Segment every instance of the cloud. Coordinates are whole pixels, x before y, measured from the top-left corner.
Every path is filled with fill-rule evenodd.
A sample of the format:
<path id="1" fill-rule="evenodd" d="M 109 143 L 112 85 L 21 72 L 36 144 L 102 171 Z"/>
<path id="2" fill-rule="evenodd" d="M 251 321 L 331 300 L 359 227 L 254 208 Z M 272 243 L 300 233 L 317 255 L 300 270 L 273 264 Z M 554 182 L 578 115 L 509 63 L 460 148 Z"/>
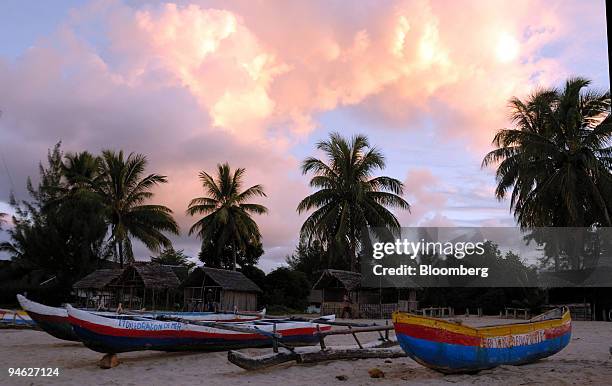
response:
<path id="1" fill-rule="evenodd" d="M 269 197 L 260 201 L 270 208 L 270 215 L 259 218 L 270 267 L 279 262 L 294 247 L 302 220 L 294 211 L 300 198 L 309 193 L 306 179 L 299 175 L 297 154 L 320 124 L 319 114 L 347 107 L 363 122 L 375 122 L 379 136 L 391 136 L 408 131 L 431 131 L 431 141 L 462 143 L 456 152 L 486 153 L 494 131 L 507 125 L 506 104 L 510 95 L 524 96 L 537 85 L 552 85 L 567 76 L 579 57 L 590 63 L 594 56 L 592 49 L 605 39 L 603 4 L 575 2 L 442 2 L 420 0 L 387 2 L 362 1 L 349 8 L 342 2 L 280 2 L 265 7 L 255 1 L 186 1 L 132 6 L 120 1 L 94 1 L 74 10 L 52 35 L 42 37 L 16 60 L 0 58 L 0 107 L 4 113 L 0 121 L 1 149 L 13 179 L 0 176 L 0 199 L 5 201 L 12 189 L 23 199 L 26 176 L 36 175 L 35 163 L 60 138 L 66 150 L 116 148 L 148 154 L 152 171 L 168 175 L 170 183 L 158 189 L 156 199 L 172 207 L 185 233 L 193 221 L 184 214 L 188 200 L 202 193 L 197 177 L 198 170 L 213 171 L 217 162 L 247 167 L 247 184 L 264 183 Z M 441 171 L 422 166 L 408 170 L 406 181 L 413 214 L 400 216 L 408 224 L 452 224 L 461 216 L 456 213 L 470 211 L 475 222 L 503 218 L 490 192 L 491 175 L 486 182 L 461 184 Z M 197 252 L 197 240 L 183 236 L 176 243 Z"/>
<path id="2" fill-rule="evenodd" d="M 406 197 L 411 206 L 411 213 L 403 213 L 399 214 L 400 223 L 404 226 L 415 226 L 419 225 L 438 226 L 452 226 L 453 222 L 441 214 L 447 204 L 448 199 L 441 180 L 432 174 L 431 170 L 424 168 L 414 168 L 409 170 L 405 179 L 404 184 L 406 192 Z"/>

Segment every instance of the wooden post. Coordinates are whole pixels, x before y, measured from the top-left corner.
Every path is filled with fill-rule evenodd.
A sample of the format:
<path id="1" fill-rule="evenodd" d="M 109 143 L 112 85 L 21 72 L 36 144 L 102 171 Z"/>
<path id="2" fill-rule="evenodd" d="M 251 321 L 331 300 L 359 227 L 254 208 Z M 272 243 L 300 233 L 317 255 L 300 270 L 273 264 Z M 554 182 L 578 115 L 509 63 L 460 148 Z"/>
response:
<path id="1" fill-rule="evenodd" d="M 278 353 L 278 342 L 276 337 L 273 337 L 272 339 L 273 347 L 273 351 L 274 353 Z M 275 321 L 273 324 L 273 334 L 276 335 L 277 329 L 277 325 Z"/>
<path id="2" fill-rule="evenodd" d="M 320 326 L 321 325 L 317 324 L 317 332 L 321 349 L 321 350 L 325 350 L 326 348 L 324 340 L 324 336 L 322 334 L 321 336 Z"/>
<path id="3" fill-rule="evenodd" d="M 385 340 L 388 341 L 389 339 L 389 330 L 385 330 Z M 388 326 L 388 322 L 389 324 L 388 320 L 385 320 L 385 325 Z"/>
<path id="4" fill-rule="evenodd" d="M 98 363 L 101 368 L 105 369 L 109 369 L 118 366 L 119 364 L 120 363 L 116 354 L 105 354 L 102 359 Z"/>
<path id="5" fill-rule="evenodd" d="M 352 335 L 360 349 L 363 349 L 363 347 L 358 338 L 357 337 L 355 332 L 352 332 Z M 352 328 L 353 327 L 349 326 L 349 330 L 352 330 Z"/>

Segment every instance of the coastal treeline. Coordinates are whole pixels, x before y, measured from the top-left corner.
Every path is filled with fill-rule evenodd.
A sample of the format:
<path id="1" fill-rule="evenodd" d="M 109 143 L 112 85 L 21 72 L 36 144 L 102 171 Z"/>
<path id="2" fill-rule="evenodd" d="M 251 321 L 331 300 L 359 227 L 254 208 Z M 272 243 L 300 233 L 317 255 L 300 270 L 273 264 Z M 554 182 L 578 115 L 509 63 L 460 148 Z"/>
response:
<path id="1" fill-rule="evenodd" d="M 203 170 L 198 174 L 203 193 L 185 204 L 186 212 L 194 221 L 187 233 L 202 242 L 197 258 L 207 266 L 240 270 L 264 289 L 263 303 L 300 311 L 306 306 L 309 289 L 322 270 L 328 268 L 357 271 L 366 246 L 364 228 L 383 229 L 386 237 L 397 234 L 400 226 L 395 212 L 411 210 L 403 196 L 405 188 L 400 180 L 382 175 L 386 165 L 384 153 L 361 134 L 348 138 L 337 132 L 317 143 L 314 150 L 323 158 L 307 157 L 301 164 L 302 175 L 308 176 L 312 193 L 296 202 L 296 212 L 307 215 L 300 231 L 298 244 L 284 266 L 266 274 L 256 266 L 265 249 L 257 218 L 267 214 L 265 186 L 244 186 L 246 169 L 220 162 L 214 170 Z M 174 249 L 169 237 L 180 233 L 171 209 L 155 201 L 153 188 L 168 183 L 168 176 L 149 172 L 146 155 L 108 149 L 98 154 L 87 152 L 63 153 L 59 143 L 48 152 L 46 163 L 40 163 L 38 183 L 27 182 L 28 199 L 9 199 L 15 215 L 0 214 L 0 225 L 10 238 L 0 246 L 11 258 L 0 271 L 4 295 L 25 290 L 42 292 L 66 301 L 72 282 L 111 261 L 121 266 L 134 262 L 133 242 L 141 242 L 152 252 L 151 261 L 164 264 L 192 266 L 195 262 L 181 250 Z M 612 166 L 610 94 L 590 89 L 588 79 L 572 78 L 561 88 L 539 89 L 524 99 L 514 98 L 508 102 L 512 127 L 499 130 L 493 138 L 494 149 L 483 158 L 482 167 L 496 168 L 496 198 L 507 200 L 519 226 L 528 231 L 535 242 L 544 243 L 548 237 L 537 229 L 541 227 L 567 227 L 612 226 Z M 540 291 L 525 289 L 455 289 L 425 289 L 421 304 L 467 306 L 485 303 L 491 309 L 514 302 L 526 306 L 543 302 Z M 542 267 L 579 268 L 584 263 L 575 259 L 587 239 L 568 238 L 539 263 Z M 532 269 L 517 256 L 511 256 L 512 263 L 527 271 Z M 41 290 L 40 281 L 49 281 L 56 291 Z"/>

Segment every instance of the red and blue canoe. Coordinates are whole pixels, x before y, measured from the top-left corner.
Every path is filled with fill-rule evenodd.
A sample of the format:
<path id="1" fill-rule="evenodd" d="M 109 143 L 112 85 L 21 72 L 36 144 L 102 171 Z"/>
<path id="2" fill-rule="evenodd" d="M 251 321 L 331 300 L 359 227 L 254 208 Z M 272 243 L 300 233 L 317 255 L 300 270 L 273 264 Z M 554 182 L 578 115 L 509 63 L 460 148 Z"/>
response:
<path id="1" fill-rule="evenodd" d="M 65 308 L 53 307 L 47 306 L 30 300 L 23 296 L 18 294 L 17 298 L 22 308 L 26 311 L 29 316 L 42 330 L 59 339 L 71 341 L 79 341 L 79 337 L 74 332 L 68 320 L 68 314 Z M 141 316 L 154 318 L 159 316 L 178 317 L 189 320 L 202 321 L 243 322 L 257 320 L 261 319 L 265 314 L 265 309 L 261 313 L 255 314 L 229 313 L 199 312 L 156 312 L 142 313 Z M 132 317 L 112 312 L 95 311 L 95 314 L 103 317 L 128 319 Z"/>
<path id="2" fill-rule="evenodd" d="M 93 350 L 104 353 L 116 353 L 145 350 L 168 351 L 219 351 L 255 347 L 272 347 L 272 333 L 280 335 L 280 342 L 293 346 L 312 345 L 318 343 L 317 331 L 328 331 L 332 327 L 308 322 L 285 320 L 264 320 L 241 323 L 228 323 L 210 322 L 206 325 L 187 323 L 176 321 L 161 321 L 147 318 L 119 319 L 107 318 L 67 306 L 68 318 L 73 330 L 84 345 Z M 223 328 L 223 324 L 238 328 L 244 331 L 234 331 Z"/>
<path id="3" fill-rule="evenodd" d="M 560 351 L 568 345 L 571 337 L 571 318 L 568 308 L 562 307 L 548 312 L 523 323 L 507 324 L 475 328 L 439 319 L 398 312 L 393 313 L 393 321 L 398 342 L 407 355 L 424 366 L 445 373 L 474 372 L 502 365 L 520 365 L 548 357 Z"/>

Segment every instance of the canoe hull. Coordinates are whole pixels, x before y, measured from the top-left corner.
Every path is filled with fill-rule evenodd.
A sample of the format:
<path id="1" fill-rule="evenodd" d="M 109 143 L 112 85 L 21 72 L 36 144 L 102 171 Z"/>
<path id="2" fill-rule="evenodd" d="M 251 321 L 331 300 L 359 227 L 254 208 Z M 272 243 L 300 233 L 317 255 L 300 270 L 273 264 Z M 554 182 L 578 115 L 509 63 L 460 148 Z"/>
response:
<path id="1" fill-rule="evenodd" d="M 408 315 L 394 315 L 394 320 L 397 338 L 403 350 L 414 360 L 425 366 L 444 373 L 474 372 L 502 365 L 519 365 L 529 363 L 556 354 L 568 345 L 571 338 L 571 320 L 568 312 L 561 319 L 490 327 L 478 329 L 452 324 L 445 321 Z"/>
<path id="2" fill-rule="evenodd" d="M 78 337 L 74 332 L 68 320 L 68 315 L 65 309 L 61 308 L 46 306 L 32 301 L 21 295 L 17 295 L 17 299 L 21 306 L 27 313 L 30 317 L 42 330 L 59 339 L 70 341 L 79 341 Z"/>
<path id="3" fill-rule="evenodd" d="M 249 338 L 233 339 L 227 337 L 217 336 L 200 337 L 194 338 L 177 336 L 173 337 L 135 337 L 115 336 L 97 333 L 87 328 L 74 327 L 75 332 L 85 346 L 95 351 L 103 353 L 117 353 L 147 350 L 173 352 L 186 351 L 209 352 L 248 348 L 263 348 L 272 346 L 272 340 L 268 338 L 261 338 L 254 336 Z M 311 334 L 282 337 L 281 342 L 294 346 L 304 346 L 318 344 L 318 338 Z"/>
<path id="4" fill-rule="evenodd" d="M 69 341 L 79 341 L 78 336 L 74 332 L 68 320 L 67 316 L 63 317 L 59 316 L 39 314 L 28 310 L 28 315 L 32 318 L 41 329 L 56 338 Z"/>
<path id="5" fill-rule="evenodd" d="M 70 341 L 80 341 L 79 337 L 73 330 L 73 328 L 68 319 L 68 314 L 65 308 L 53 307 L 47 306 L 30 300 L 23 296 L 18 294 L 17 299 L 21 306 L 35 323 L 44 331 L 58 339 Z M 190 320 L 211 320 L 227 322 L 250 321 L 261 319 L 264 313 L 253 315 L 245 315 L 229 313 L 191 312 L 180 313 L 172 312 L 154 312 L 150 313 L 142 313 L 142 316 L 148 317 L 153 317 L 162 315 L 169 317 L 178 317 Z M 121 318 L 124 317 L 113 312 L 96 312 L 97 315 L 104 316 L 108 318 Z"/>
<path id="6" fill-rule="evenodd" d="M 84 345 L 93 350 L 104 353 L 116 353 L 147 350 L 166 351 L 222 351 L 230 349 L 257 347 L 270 347 L 273 339 L 258 333 L 249 333 L 230 331 L 213 327 L 196 325 L 177 322 L 164 322 L 152 320 L 126 320 L 103 318 L 87 312 L 80 311 L 68 306 L 69 320 L 74 331 Z M 296 346 L 317 344 L 319 338 L 315 335 L 316 326 L 310 323 L 302 322 L 293 322 L 289 323 L 278 323 L 277 333 L 282 335 L 281 342 Z M 273 325 L 268 322 L 255 322 L 262 331 L 269 333 L 273 332 Z M 330 330 L 330 326 L 320 326 L 322 331 Z M 244 324 L 239 323 L 234 325 L 253 326 L 253 322 Z"/>

